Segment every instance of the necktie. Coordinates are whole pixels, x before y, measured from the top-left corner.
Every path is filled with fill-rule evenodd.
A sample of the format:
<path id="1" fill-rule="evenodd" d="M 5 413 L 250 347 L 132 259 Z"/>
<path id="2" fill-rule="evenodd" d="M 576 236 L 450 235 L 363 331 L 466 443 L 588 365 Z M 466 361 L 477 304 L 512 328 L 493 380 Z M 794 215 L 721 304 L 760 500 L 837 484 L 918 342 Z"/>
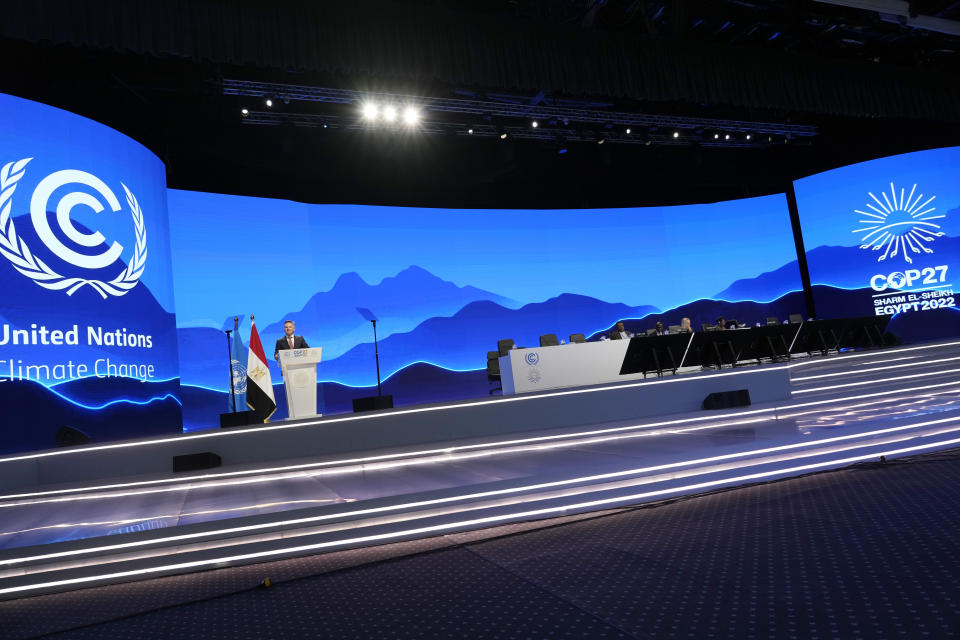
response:
<path id="1" fill-rule="evenodd" d="M 293 344 L 294 340 L 293 337 L 289 337 L 288 340 L 289 348 L 292 349 L 293 349 Z"/>

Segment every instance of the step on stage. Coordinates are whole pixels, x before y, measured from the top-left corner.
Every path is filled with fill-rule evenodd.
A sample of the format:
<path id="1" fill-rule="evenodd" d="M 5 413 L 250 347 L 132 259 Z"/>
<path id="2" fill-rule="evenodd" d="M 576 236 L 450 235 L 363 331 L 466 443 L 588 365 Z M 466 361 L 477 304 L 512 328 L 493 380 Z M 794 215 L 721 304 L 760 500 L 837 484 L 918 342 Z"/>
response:
<path id="1" fill-rule="evenodd" d="M 909 455 L 960 446 L 960 341 L 794 359 L 789 362 L 434 405 L 40 452 L 0 458 L 0 598 L 15 598 L 55 591 L 369 545 L 639 503 L 844 466 L 857 462 Z M 207 453 L 220 456 L 222 467 L 172 473 L 172 457 Z M 701 409 L 706 395 L 748 390 L 752 405 L 718 410 Z"/>

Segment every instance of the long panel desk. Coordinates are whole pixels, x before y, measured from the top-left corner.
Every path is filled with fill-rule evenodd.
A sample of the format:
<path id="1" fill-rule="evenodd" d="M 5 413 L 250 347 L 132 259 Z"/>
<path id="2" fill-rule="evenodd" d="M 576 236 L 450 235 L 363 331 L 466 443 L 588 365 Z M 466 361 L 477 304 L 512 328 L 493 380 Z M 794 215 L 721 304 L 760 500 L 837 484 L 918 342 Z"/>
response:
<path id="1" fill-rule="evenodd" d="M 508 394 L 627 381 L 670 372 L 676 373 L 678 368 L 695 366 L 723 368 L 749 363 L 789 361 L 791 354 L 836 351 L 846 348 L 869 348 L 887 346 L 883 336 L 889 317 L 866 317 L 805 322 L 661 336 L 638 336 L 628 339 L 515 349 L 499 359 L 503 393 Z"/>
<path id="2" fill-rule="evenodd" d="M 511 350 L 507 355 L 500 358 L 501 381 L 504 395 L 551 389 L 600 384 L 644 378 L 655 369 L 636 365 L 635 358 L 644 354 L 635 354 L 639 345 L 651 344 L 656 341 L 682 342 L 684 347 L 689 344 L 692 334 L 659 337 L 636 337 L 632 339 L 613 340 Z M 675 363 L 670 363 L 667 355 L 662 365 L 663 369 L 675 370 L 681 361 L 684 351 L 674 354 Z"/>

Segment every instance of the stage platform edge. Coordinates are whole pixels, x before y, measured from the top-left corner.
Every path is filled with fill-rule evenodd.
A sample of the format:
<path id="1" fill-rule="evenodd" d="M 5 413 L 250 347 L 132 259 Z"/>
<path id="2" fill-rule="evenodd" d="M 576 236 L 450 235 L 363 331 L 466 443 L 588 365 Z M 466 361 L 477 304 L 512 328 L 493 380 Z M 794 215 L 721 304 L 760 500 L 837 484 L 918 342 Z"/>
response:
<path id="1" fill-rule="evenodd" d="M 166 437 L 96 444 L 0 457 L 0 486 L 6 491 L 119 478 L 171 475 L 172 457 L 210 451 L 220 456 L 224 468 L 305 458 L 323 459 L 370 451 L 404 450 L 411 447 L 550 430 L 697 411 L 708 394 L 747 388 L 753 403 L 769 403 L 790 399 L 790 371 L 786 365 L 764 365 L 626 382 L 466 401 L 406 407 L 370 413 L 285 421 L 242 428 L 196 432 Z"/>

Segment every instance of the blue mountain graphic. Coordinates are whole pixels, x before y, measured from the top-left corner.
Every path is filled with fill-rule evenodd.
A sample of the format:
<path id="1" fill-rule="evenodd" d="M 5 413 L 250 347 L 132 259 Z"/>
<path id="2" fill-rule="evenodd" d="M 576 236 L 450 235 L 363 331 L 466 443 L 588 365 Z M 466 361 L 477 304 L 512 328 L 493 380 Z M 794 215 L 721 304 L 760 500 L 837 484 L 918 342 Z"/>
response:
<path id="1" fill-rule="evenodd" d="M 449 318 L 430 318 L 408 333 L 395 334 L 380 342 L 381 371 L 388 374 L 415 362 L 424 361 L 449 369 L 462 370 L 485 368 L 487 350 L 495 350 L 498 339 L 513 338 L 519 346 L 537 346 L 541 334 L 555 333 L 565 341 L 571 333 L 589 333 L 620 318 L 645 316 L 658 310 L 651 306 L 633 307 L 618 303 L 608 303 L 582 295 L 564 294 L 541 303 L 528 304 L 518 309 L 509 309 L 489 301 L 472 302 Z M 320 376 L 325 380 L 333 380 L 354 386 L 365 386 L 376 382 L 374 366 L 374 344 L 366 343 L 355 346 L 343 355 L 320 365 Z"/>
<path id="2" fill-rule="evenodd" d="M 516 307 L 520 304 L 508 298 L 471 286 L 460 286 L 440 278 L 419 266 L 410 266 L 394 276 L 385 278 L 378 284 L 368 284 L 355 272 L 342 274 L 330 290 L 314 294 L 301 310 L 275 314 L 269 324 L 260 324 L 258 328 L 266 349 L 271 350 L 274 340 L 283 335 L 283 320 L 292 319 L 297 323 L 297 334 L 304 335 L 311 345 L 323 344 L 325 357 L 334 358 L 344 353 L 356 344 L 372 340 L 372 327 L 356 311 L 357 306 L 371 309 L 379 317 L 378 330 L 381 337 L 400 332 L 409 331 L 428 318 L 452 315 L 469 303 L 480 300 L 488 300 L 505 307 Z M 233 328 L 233 317 L 229 316 L 224 324 L 224 328 Z M 244 331 L 244 339 L 250 335 Z"/>
<path id="3" fill-rule="evenodd" d="M 960 256 L 960 237 L 943 237 L 930 244 L 933 254 L 910 254 L 914 264 L 907 264 L 900 255 L 878 263 L 877 252 L 862 250 L 857 247 L 821 246 L 807 252 L 807 259 L 812 284 L 825 285 L 853 289 L 869 286 L 870 277 L 879 273 L 886 274 L 911 268 L 917 268 L 951 263 L 953 256 Z M 767 300 L 769 293 L 786 284 L 788 289 L 799 288 L 798 265 L 794 260 L 773 271 L 762 274 L 755 278 L 738 280 L 713 297 L 728 300 Z M 953 283 L 950 277 L 960 277 L 949 273 L 948 282 Z"/>

